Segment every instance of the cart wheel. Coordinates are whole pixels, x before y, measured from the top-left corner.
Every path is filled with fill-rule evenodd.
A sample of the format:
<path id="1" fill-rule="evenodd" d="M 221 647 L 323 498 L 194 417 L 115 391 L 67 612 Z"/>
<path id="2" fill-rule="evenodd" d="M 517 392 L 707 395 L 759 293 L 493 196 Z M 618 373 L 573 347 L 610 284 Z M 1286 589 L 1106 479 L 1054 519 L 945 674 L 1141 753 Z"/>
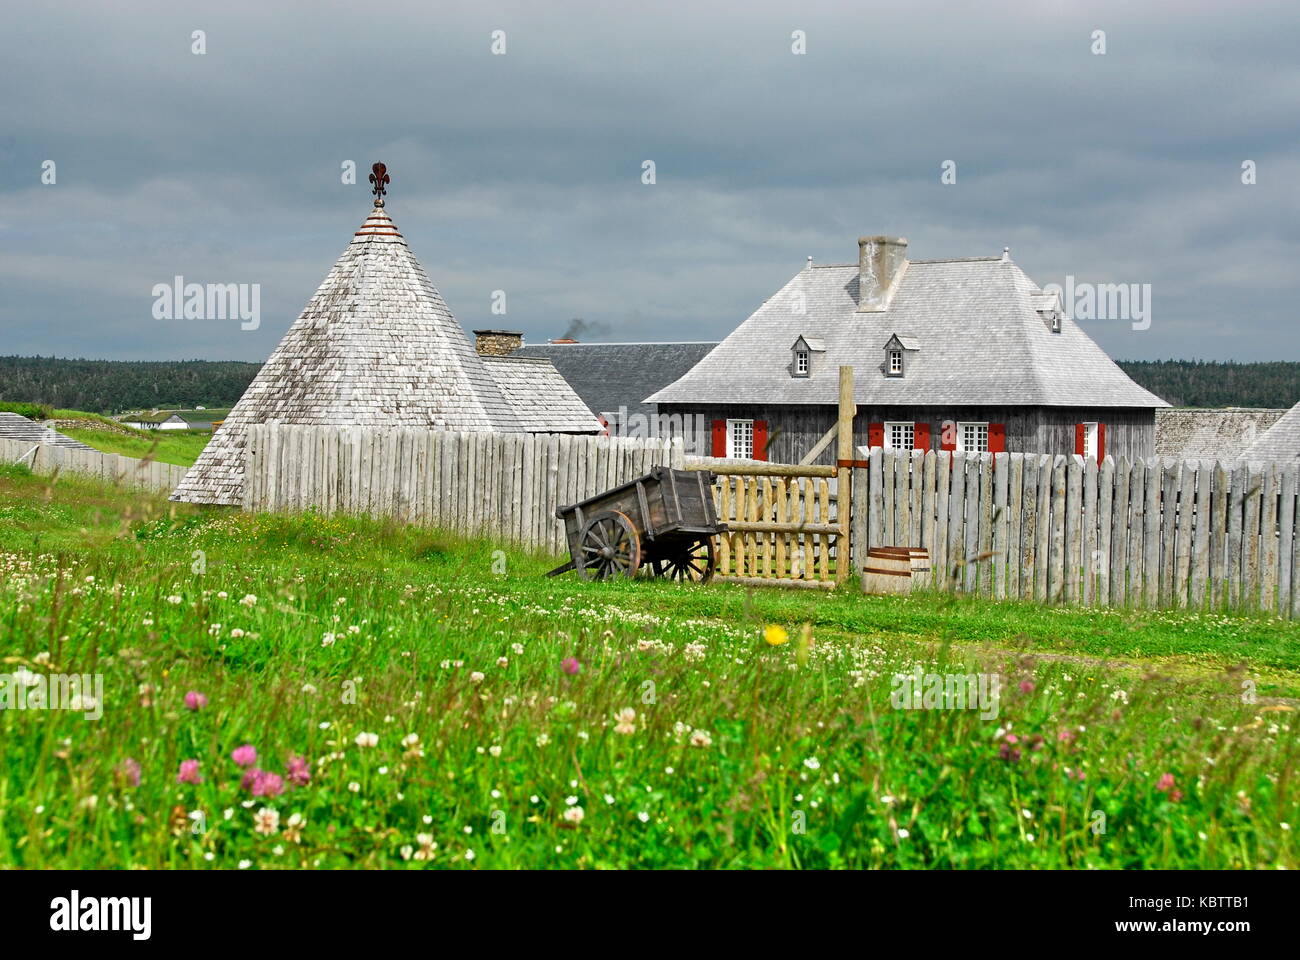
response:
<path id="1" fill-rule="evenodd" d="M 706 583 L 711 579 L 716 567 L 716 559 L 713 538 L 692 545 L 679 554 L 666 558 L 658 563 L 656 572 L 676 580 L 685 582 Z"/>
<path id="2" fill-rule="evenodd" d="M 580 556 L 577 562 L 577 570 L 584 579 L 597 580 L 613 576 L 631 577 L 635 575 L 641 563 L 641 545 L 635 527 L 626 515 L 617 511 L 605 511 L 597 514 L 587 522 L 579 539 Z"/>

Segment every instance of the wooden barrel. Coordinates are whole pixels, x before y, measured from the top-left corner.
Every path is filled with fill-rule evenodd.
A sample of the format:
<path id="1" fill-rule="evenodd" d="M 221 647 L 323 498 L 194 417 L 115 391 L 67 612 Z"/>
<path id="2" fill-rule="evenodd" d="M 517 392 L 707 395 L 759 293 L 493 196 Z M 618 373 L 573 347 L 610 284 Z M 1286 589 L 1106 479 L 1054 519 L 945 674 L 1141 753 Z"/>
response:
<path id="1" fill-rule="evenodd" d="M 869 594 L 908 594 L 914 586 L 929 585 L 931 571 L 928 551 L 922 548 L 908 547 L 873 547 L 868 550 L 866 563 L 862 572 L 862 591 Z"/>

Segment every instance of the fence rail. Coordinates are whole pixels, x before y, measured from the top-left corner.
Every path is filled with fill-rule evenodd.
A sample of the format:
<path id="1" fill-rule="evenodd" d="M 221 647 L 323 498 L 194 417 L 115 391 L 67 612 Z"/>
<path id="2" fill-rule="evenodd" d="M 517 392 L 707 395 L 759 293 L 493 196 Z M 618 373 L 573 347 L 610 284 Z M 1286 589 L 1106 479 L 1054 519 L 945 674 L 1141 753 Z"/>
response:
<path id="1" fill-rule="evenodd" d="M 245 510 L 302 510 L 312 506 L 326 513 L 341 512 L 383 516 L 472 535 L 488 535 L 554 553 L 567 553 L 562 522 L 555 517 L 556 507 L 574 503 L 647 473 L 653 465 L 684 466 L 682 440 L 434 431 L 430 430 L 295 426 L 269 424 L 250 427 L 245 454 L 244 505 Z"/>
<path id="2" fill-rule="evenodd" d="M 171 492 L 186 474 L 186 467 L 96 451 L 5 438 L 0 440 L 0 463 L 24 463 L 35 473 L 44 475 L 55 474 L 75 474 L 155 491 Z"/>
<path id="3" fill-rule="evenodd" d="M 920 546 L 930 551 L 936 584 L 994 597 L 1118 606 L 1254 609 L 1300 618 L 1300 502 L 1300 479 L 1295 468 L 1213 461 L 1157 459 L 1086 461 L 1078 457 L 1019 454 L 956 454 L 873 450 L 868 467 L 854 470 L 854 565 L 862 567 L 868 548 L 875 546 Z"/>

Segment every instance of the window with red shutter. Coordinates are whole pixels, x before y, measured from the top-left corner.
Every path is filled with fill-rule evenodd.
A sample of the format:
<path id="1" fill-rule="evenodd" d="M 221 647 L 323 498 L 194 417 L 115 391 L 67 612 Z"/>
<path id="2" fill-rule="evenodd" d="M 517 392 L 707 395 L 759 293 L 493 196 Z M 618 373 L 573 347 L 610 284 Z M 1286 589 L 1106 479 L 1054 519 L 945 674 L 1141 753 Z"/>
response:
<path id="1" fill-rule="evenodd" d="M 711 456 L 723 459 L 726 455 L 726 444 L 727 440 L 726 435 L 727 425 L 726 420 L 713 420 L 711 427 Z"/>
<path id="2" fill-rule="evenodd" d="M 768 421 L 756 420 L 753 423 L 753 459 L 759 461 L 767 461 Z"/>

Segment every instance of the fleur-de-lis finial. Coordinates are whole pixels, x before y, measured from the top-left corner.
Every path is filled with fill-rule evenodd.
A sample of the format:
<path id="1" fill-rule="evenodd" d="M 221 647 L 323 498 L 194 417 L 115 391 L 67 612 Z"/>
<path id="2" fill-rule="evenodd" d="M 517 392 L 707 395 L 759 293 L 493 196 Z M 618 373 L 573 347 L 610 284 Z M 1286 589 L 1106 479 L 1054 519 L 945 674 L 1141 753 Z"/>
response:
<path id="1" fill-rule="evenodd" d="M 386 193 L 386 185 L 391 181 L 385 164 L 377 161 L 372 167 L 373 171 L 369 178 L 375 198 L 375 205 L 380 207 L 384 205 L 384 197 Z"/>

